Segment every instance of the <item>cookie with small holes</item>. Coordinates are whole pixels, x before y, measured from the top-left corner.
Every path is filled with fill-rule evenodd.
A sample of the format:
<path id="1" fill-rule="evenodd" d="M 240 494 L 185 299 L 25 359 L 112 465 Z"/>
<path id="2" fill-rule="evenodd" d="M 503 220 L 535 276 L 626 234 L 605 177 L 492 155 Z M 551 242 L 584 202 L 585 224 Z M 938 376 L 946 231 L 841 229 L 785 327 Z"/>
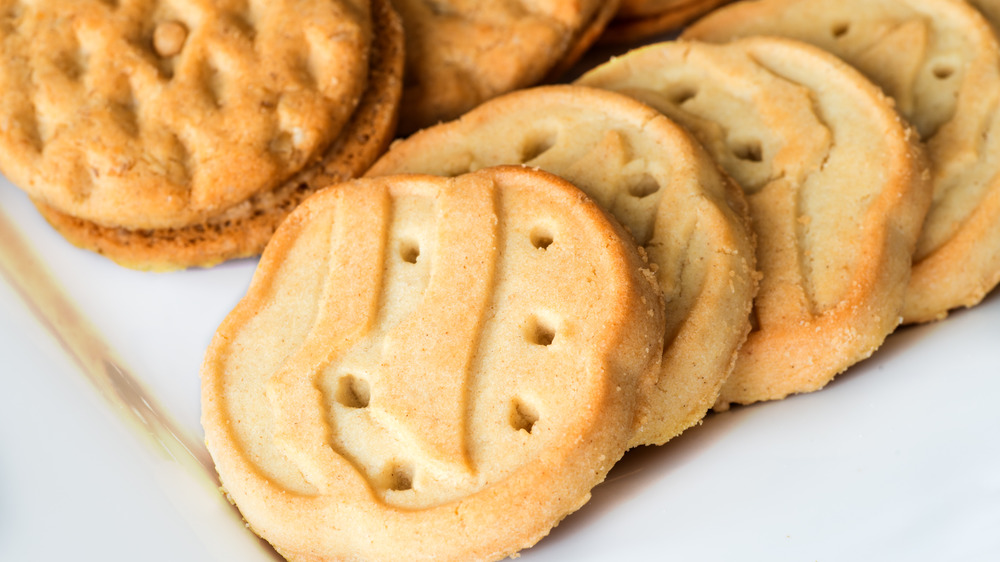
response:
<path id="1" fill-rule="evenodd" d="M 30 196 L 62 213 L 107 226 L 139 230 L 190 226 L 278 185 L 317 160 L 347 125 L 366 87 L 372 31 L 368 0 L 324 0 L 256 2 L 172 1 L 134 0 L 115 2 L 97 0 L 25 2 L 10 0 L 0 3 L 0 169 Z"/>
<path id="2" fill-rule="evenodd" d="M 931 197 L 925 154 L 915 132 L 901 120 L 881 91 L 852 68 L 826 52 L 806 44 L 783 39 L 751 38 L 723 45 L 689 42 L 667 42 L 632 51 L 585 74 L 578 82 L 629 94 L 650 104 L 688 128 L 746 191 L 757 241 L 757 262 L 763 276 L 754 304 L 754 326 L 718 399 L 717 409 L 817 390 L 851 365 L 869 356 L 899 324 L 912 253 Z"/>
<path id="3" fill-rule="evenodd" d="M 648 265 L 620 227 L 572 184 L 544 172 L 519 167 L 493 168 L 453 178 L 409 175 L 356 180 L 321 191 L 293 211 L 267 246 L 247 294 L 221 325 L 202 364 L 202 407 L 206 441 L 226 490 L 253 529 L 290 560 L 436 560 L 501 559 L 535 543 L 566 515 L 582 506 L 628 445 L 637 395 L 658 370 L 663 333 L 663 301 Z"/>
<path id="4" fill-rule="evenodd" d="M 632 444 L 662 444 L 701 420 L 715 401 L 749 329 L 749 313 L 756 286 L 753 243 L 745 201 L 739 188 L 718 169 L 701 147 L 686 132 L 652 108 L 620 94 L 586 87 L 563 85 L 522 90 L 492 100 L 452 122 L 429 128 L 394 144 L 367 175 L 402 173 L 458 174 L 497 164 L 525 164 L 562 176 L 588 194 L 624 224 L 648 255 L 667 301 L 666 338 L 662 368 L 655 385 L 641 395 Z"/>
<path id="5" fill-rule="evenodd" d="M 901 113 L 915 125 L 927 146 L 932 166 L 934 197 L 914 257 L 914 266 L 903 314 L 907 324 L 944 318 L 952 308 L 973 306 L 1000 283 L 1000 115 L 1000 44 L 987 20 L 966 2 L 946 0 L 762 0 L 754 2 L 741 2 L 715 12 L 684 32 L 687 38 L 722 42 L 736 37 L 759 34 L 784 36 L 816 44 L 855 66 L 890 95 Z"/>
<path id="6" fill-rule="evenodd" d="M 61 212 L 36 198 L 35 205 L 48 222 L 68 240 L 79 247 L 95 251 L 124 266 L 137 269 L 161 271 L 192 267 L 208 267 L 226 260 L 259 255 L 282 219 L 309 195 L 328 184 L 358 177 L 385 151 L 395 132 L 402 86 L 403 60 L 403 33 L 399 18 L 387 0 L 374 0 L 371 4 L 374 34 L 369 57 L 370 68 L 366 88 L 355 110 L 339 135 L 324 152 L 320 161 L 309 165 L 274 188 L 258 192 L 248 199 L 196 224 L 184 227 L 136 230 L 99 224 Z"/>

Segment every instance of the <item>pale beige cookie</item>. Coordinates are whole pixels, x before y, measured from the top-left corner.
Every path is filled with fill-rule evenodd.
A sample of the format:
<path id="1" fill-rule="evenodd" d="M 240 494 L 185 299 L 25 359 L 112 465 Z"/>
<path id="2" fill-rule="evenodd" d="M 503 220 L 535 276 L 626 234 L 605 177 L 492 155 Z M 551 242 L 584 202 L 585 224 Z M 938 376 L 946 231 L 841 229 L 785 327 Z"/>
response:
<path id="1" fill-rule="evenodd" d="M 368 86 L 350 120 L 319 162 L 308 167 L 275 189 L 257 193 L 250 199 L 196 225 L 172 229 L 135 230 L 103 226 L 59 212 L 44 203 L 35 201 L 39 211 L 57 231 L 75 245 L 102 254 L 123 266 L 145 270 L 163 271 L 191 267 L 207 267 L 231 259 L 258 255 L 284 217 L 309 195 L 327 185 L 360 176 L 385 150 L 394 135 L 401 93 L 403 65 L 403 34 L 399 18 L 387 0 L 374 0 L 371 7 L 375 32 L 371 48 Z"/>
<path id="2" fill-rule="evenodd" d="M 880 91 L 852 68 L 825 52 L 805 44 L 782 39 L 755 38 L 720 46 L 702 43 L 668 42 L 639 49 L 585 74 L 579 82 L 626 93 L 647 102 L 688 128 L 746 191 L 757 241 L 757 263 L 763 276 L 754 305 L 755 324 L 718 399 L 717 409 L 819 389 L 849 366 L 869 356 L 898 325 L 914 247 L 931 195 L 924 153 L 911 129 L 899 118 Z"/>
<path id="3" fill-rule="evenodd" d="M 1000 119 L 1000 45 L 986 20 L 966 3 L 948 0 L 765 0 L 736 4 L 711 15 L 685 32 L 686 37 L 715 41 L 756 34 L 781 35 L 814 43 L 842 58 L 859 69 L 894 98 L 897 108 L 916 126 L 927 145 L 932 164 L 934 199 L 914 256 L 914 266 L 904 310 L 904 322 L 913 323 L 943 318 L 951 308 L 975 305 L 1000 282 Z"/>
<path id="4" fill-rule="evenodd" d="M 677 30 L 689 22 L 732 0 L 623 0 L 621 8 L 600 39 L 604 43 L 634 43 L 661 34 Z"/>
<path id="5" fill-rule="evenodd" d="M 368 0 L 277 0 L 269 2 L 161 1 L 41 0 L 34 2 L 4 2 L 0 16 L 0 170 L 34 198 L 64 213 L 103 225 L 136 229 L 181 227 L 199 222 L 258 193 L 278 186 L 302 168 L 318 160 L 348 122 L 365 87 L 371 29 Z"/>
<path id="6" fill-rule="evenodd" d="M 577 86 L 551 86 L 511 93 L 484 104 L 456 121 L 431 128 L 398 142 L 369 170 L 369 175 L 408 173 L 458 174 L 496 164 L 525 163 L 565 177 L 614 214 L 646 250 L 667 300 L 666 337 L 662 369 L 655 387 L 641 397 L 632 445 L 662 443 L 700 421 L 713 404 L 749 328 L 749 311 L 756 288 L 752 240 L 747 223 L 746 204 L 739 189 L 717 169 L 698 144 L 679 127 L 649 107 L 619 94 Z"/>
<path id="7" fill-rule="evenodd" d="M 580 43 L 582 35 L 606 6 L 603 0 L 393 0 L 403 19 L 406 34 L 407 66 L 400 126 L 402 132 L 411 132 L 423 127 L 454 118 L 484 101 L 503 93 L 536 84 L 548 75 L 564 58 L 579 56 L 570 48 Z M 615 6 L 619 0 L 610 0 Z"/>
<path id="8" fill-rule="evenodd" d="M 202 419 L 209 447 L 225 488 L 251 527 L 290 560 L 438 560 L 501 559 L 535 543 L 566 515 L 579 508 L 625 450 L 639 388 L 651 384 L 659 363 L 663 331 L 663 303 L 650 270 L 621 228 L 570 183 L 540 171 L 508 166 L 456 177 L 404 176 L 358 180 L 326 189 L 306 201 L 283 223 L 265 251 L 248 293 L 217 331 L 202 368 Z"/>

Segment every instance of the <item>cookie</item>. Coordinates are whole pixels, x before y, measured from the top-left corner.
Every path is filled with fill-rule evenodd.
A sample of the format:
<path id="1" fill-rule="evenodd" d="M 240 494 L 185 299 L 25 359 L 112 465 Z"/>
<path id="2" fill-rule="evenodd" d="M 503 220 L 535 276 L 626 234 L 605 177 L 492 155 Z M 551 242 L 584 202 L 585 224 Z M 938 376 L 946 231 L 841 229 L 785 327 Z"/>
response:
<path id="1" fill-rule="evenodd" d="M 621 7 L 615 17 L 600 38 L 602 43 L 634 43 L 658 35 L 678 30 L 686 24 L 732 0 L 623 0 Z"/>
<path id="2" fill-rule="evenodd" d="M 44 0 L 30 3 L 9 2 L 0 15 L 0 170 L 32 197 L 61 212 L 102 225 L 135 229 L 174 228 L 197 223 L 280 183 L 319 158 L 349 120 L 366 85 L 371 27 L 368 1 L 354 0 L 252 3 L 242 9 L 214 2 L 189 3 L 142 1 L 125 2 Z"/>
<path id="3" fill-rule="evenodd" d="M 997 118 L 997 107 L 1000 102 L 1000 45 L 986 20 L 966 3 L 949 0 L 763 0 L 736 4 L 710 15 L 685 32 L 686 37 L 714 41 L 755 34 L 781 35 L 813 43 L 856 66 L 894 99 L 898 110 L 916 126 L 927 145 L 932 165 L 934 196 L 914 258 L 914 266 L 903 314 L 907 324 L 944 318 L 952 308 L 974 306 L 1000 282 L 1000 157 L 1000 122 Z"/>
<path id="4" fill-rule="evenodd" d="M 642 48 L 606 63 L 581 77 L 580 83 L 627 93 L 655 107 L 689 129 L 746 191 L 757 242 L 757 263 L 763 276 L 754 305 L 754 328 L 740 352 L 733 372 L 724 386 L 715 409 L 817 390 L 852 364 L 869 356 L 898 325 L 913 251 L 931 195 L 924 153 L 913 131 L 896 114 L 887 98 L 859 73 L 830 54 L 802 43 L 781 39 L 753 38 L 722 45 L 673 41 Z"/>
<path id="5" fill-rule="evenodd" d="M 752 241 L 746 221 L 746 204 L 739 189 L 723 176 L 695 141 L 680 128 L 649 107 L 618 94 L 577 86 L 548 86 L 508 94 L 486 103 L 456 121 L 430 128 L 394 144 L 367 174 L 426 173 L 449 176 L 499 164 L 526 164 L 562 176 L 587 193 L 626 226 L 657 267 L 657 278 L 667 300 L 666 339 L 662 368 L 655 386 L 641 396 L 632 445 L 662 443 L 699 421 L 713 404 L 749 328 L 749 312 L 756 286 Z"/>
<path id="6" fill-rule="evenodd" d="M 171 229 L 134 230 L 104 226 L 60 212 L 36 199 L 36 206 L 48 222 L 62 235 L 75 245 L 101 254 L 124 266 L 137 269 L 161 271 L 192 267 L 207 267 L 231 259 L 259 255 L 280 222 L 306 197 L 326 185 L 360 176 L 384 151 L 394 135 L 402 87 L 403 57 L 403 34 L 399 18 L 387 0 L 374 0 L 371 5 L 375 33 L 371 47 L 368 86 L 350 120 L 319 162 L 309 166 L 275 189 L 257 193 L 249 199 L 195 225 Z"/>
<path id="7" fill-rule="evenodd" d="M 643 259 L 618 225 L 569 183 L 544 172 L 509 166 L 457 177 L 403 176 L 357 180 L 319 192 L 291 213 L 266 248 L 248 292 L 219 328 L 202 367 L 202 410 L 206 441 L 226 490 L 252 528 L 290 560 L 398 559 L 421 560 L 501 559 L 535 543 L 566 515 L 580 507 L 626 448 L 638 389 L 651 383 L 658 366 L 663 332 L 663 301 Z"/>
<path id="8" fill-rule="evenodd" d="M 403 19 L 406 36 L 406 79 L 400 123 L 401 132 L 408 133 L 441 121 L 453 119 L 482 102 L 503 93 L 538 83 L 566 58 L 580 55 L 570 48 L 592 34 L 583 34 L 609 4 L 616 6 L 619 0 L 568 0 L 536 1 L 487 0 L 474 2 L 465 0 L 393 0 Z"/>

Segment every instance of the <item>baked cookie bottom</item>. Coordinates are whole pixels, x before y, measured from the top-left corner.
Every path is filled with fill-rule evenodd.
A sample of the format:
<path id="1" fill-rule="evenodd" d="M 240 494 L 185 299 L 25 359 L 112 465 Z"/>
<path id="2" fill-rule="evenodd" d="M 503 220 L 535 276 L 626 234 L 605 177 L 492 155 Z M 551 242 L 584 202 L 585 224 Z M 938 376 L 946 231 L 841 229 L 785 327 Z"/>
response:
<path id="1" fill-rule="evenodd" d="M 690 0 L 661 13 L 639 18 L 631 18 L 613 19 L 606 28 L 599 40 L 603 43 L 618 44 L 631 43 L 676 30 L 716 8 L 733 0 Z"/>
<path id="2" fill-rule="evenodd" d="M 281 221 L 306 197 L 332 183 L 360 176 L 386 149 L 395 132 L 401 94 L 403 65 L 403 33 L 399 18 L 388 0 L 377 0 L 372 3 L 372 14 L 375 33 L 370 55 L 369 84 L 348 124 L 320 161 L 273 190 L 255 195 L 249 199 L 202 223 L 175 229 L 134 230 L 105 226 L 60 212 L 38 200 L 32 200 L 43 217 L 68 241 L 78 247 L 98 253 L 125 267 L 151 271 L 167 271 L 196 267 L 210 267 L 228 260 L 259 255 Z"/>

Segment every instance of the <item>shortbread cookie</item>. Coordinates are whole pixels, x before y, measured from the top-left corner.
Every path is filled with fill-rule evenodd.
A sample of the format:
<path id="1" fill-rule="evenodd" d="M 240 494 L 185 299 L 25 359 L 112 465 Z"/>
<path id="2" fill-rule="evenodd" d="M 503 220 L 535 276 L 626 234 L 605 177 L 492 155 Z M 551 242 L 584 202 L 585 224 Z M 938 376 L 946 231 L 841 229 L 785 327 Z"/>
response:
<path id="1" fill-rule="evenodd" d="M 106 256 L 122 265 L 137 269 L 162 271 L 191 267 L 208 267 L 229 259 L 258 255 L 283 218 L 310 194 L 327 185 L 360 176 L 384 151 L 394 135 L 402 85 L 403 59 L 403 33 L 398 16 L 387 0 L 374 0 L 371 6 L 375 33 L 371 50 L 368 86 L 352 118 L 318 164 L 311 165 L 276 189 L 258 193 L 249 199 L 199 224 L 174 229 L 135 230 L 103 226 L 62 213 L 36 200 L 36 206 L 51 225 L 73 244 Z"/>
<path id="2" fill-rule="evenodd" d="M 849 366 L 869 356 L 898 325 L 910 268 L 910 259 L 931 195 L 925 157 L 913 131 L 903 123 L 878 89 L 848 65 L 816 47 L 783 39 L 754 38 L 726 45 L 670 42 L 639 49 L 583 75 L 580 83 L 626 93 L 647 102 L 688 128 L 746 191 L 757 241 L 757 262 L 763 277 L 754 305 L 755 329 L 751 332 L 719 397 L 717 409 L 819 389 Z"/>
<path id="3" fill-rule="evenodd" d="M 624 0 L 618 13 L 604 32 L 601 41 L 605 43 L 633 43 L 657 35 L 677 30 L 687 23 L 732 0 Z"/>
<path id="4" fill-rule="evenodd" d="M 514 167 L 485 170 L 457 178 L 405 176 L 358 180 L 324 190 L 302 204 L 282 225 L 266 249 L 247 295 L 221 325 L 208 351 L 202 371 L 205 438 L 224 486 L 252 528 L 290 560 L 437 560 L 500 559 L 535 543 L 566 515 L 580 507 L 627 447 L 638 389 L 652 383 L 659 362 L 663 331 L 663 303 L 652 274 L 622 229 L 571 184 L 541 171 Z"/>
<path id="5" fill-rule="evenodd" d="M 667 300 L 666 339 L 662 368 L 656 386 L 641 397 L 632 445 L 662 443 L 700 421 L 713 404 L 749 329 L 749 312 L 756 287 L 752 240 L 747 222 L 747 208 L 739 188 L 721 174 L 703 151 L 683 130 L 649 107 L 618 94 L 576 86 L 550 86 L 512 93 L 484 104 L 456 121 L 431 128 L 395 144 L 368 174 L 419 173 L 454 175 L 502 163 L 524 163 L 565 177 L 613 213 L 646 250 Z"/>
<path id="6" fill-rule="evenodd" d="M 404 132 L 411 132 L 440 121 L 453 119 L 482 102 L 503 93 L 538 83 L 571 53 L 571 46 L 579 44 L 584 30 L 588 30 L 607 4 L 602 0 L 553 0 L 547 1 L 477 0 L 393 0 L 403 19 L 406 34 L 407 68 L 400 128 Z M 619 0 L 610 0 L 615 7 Z"/>
<path id="7" fill-rule="evenodd" d="M 318 160 L 348 122 L 366 85 L 371 27 L 368 0 L 320 0 L 237 3 L 136 0 L 127 2 L 41 0 L 34 2 L 5 2 L 0 18 L 0 170 L 34 198 L 63 213 L 104 225 L 139 229 L 179 227 L 197 223 L 258 193 L 278 186 L 302 168 Z"/>
<path id="8" fill-rule="evenodd" d="M 899 110 L 916 126 L 927 145 L 932 164 L 934 196 L 914 258 L 914 266 L 903 315 L 906 323 L 921 322 L 943 318 L 951 308 L 976 305 L 1000 280 L 1000 121 L 997 117 L 1000 100 L 1000 45 L 985 19 L 966 3 L 948 0 L 765 0 L 735 4 L 709 16 L 684 33 L 686 37 L 715 41 L 753 34 L 780 35 L 811 42 L 837 55 L 858 68 L 893 97 Z"/>

